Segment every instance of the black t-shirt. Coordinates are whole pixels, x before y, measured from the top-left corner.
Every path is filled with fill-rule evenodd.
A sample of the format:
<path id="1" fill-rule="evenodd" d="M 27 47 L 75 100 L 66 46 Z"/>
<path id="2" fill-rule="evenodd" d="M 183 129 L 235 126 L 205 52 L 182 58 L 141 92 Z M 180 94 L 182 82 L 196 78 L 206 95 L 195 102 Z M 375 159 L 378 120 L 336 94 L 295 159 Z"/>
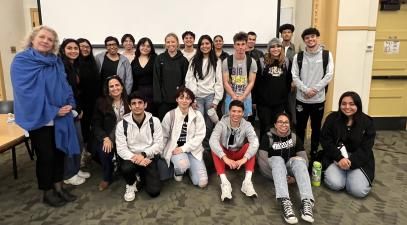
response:
<path id="1" fill-rule="evenodd" d="M 140 86 L 148 86 L 152 88 L 153 84 L 153 71 L 154 63 L 156 56 L 152 54 L 149 59 L 146 65 L 143 68 L 140 64 L 138 58 L 134 59 L 131 64 L 133 77 L 133 91 L 138 90 Z"/>
<path id="2" fill-rule="evenodd" d="M 119 60 L 113 61 L 106 56 L 108 55 L 105 55 L 101 70 L 102 83 L 108 77 L 113 75 L 117 75 L 117 71 Z"/>
<path id="3" fill-rule="evenodd" d="M 178 147 L 182 146 L 186 143 L 187 129 L 188 119 L 188 115 L 186 115 L 186 117 L 184 119 L 182 126 L 181 133 L 177 142 Z"/>

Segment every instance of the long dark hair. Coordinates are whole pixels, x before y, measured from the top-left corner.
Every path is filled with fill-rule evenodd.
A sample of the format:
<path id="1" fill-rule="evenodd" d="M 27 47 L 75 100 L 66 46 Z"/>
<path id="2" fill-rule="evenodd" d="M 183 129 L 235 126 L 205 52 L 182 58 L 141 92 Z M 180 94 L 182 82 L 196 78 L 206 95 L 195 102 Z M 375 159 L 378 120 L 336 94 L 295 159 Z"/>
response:
<path id="1" fill-rule="evenodd" d="M 90 42 L 90 41 L 84 38 L 78 38 L 77 41 L 79 45 L 82 43 L 86 42 L 90 47 L 90 52 L 89 56 L 83 56 L 82 51 L 80 51 L 79 61 L 80 63 L 84 61 L 89 61 L 92 65 L 96 65 L 96 61 L 94 57 L 93 51 L 93 47 Z"/>
<path id="2" fill-rule="evenodd" d="M 360 97 L 356 92 L 352 91 L 348 91 L 344 93 L 343 93 L 339 99 L 338 106 L 338 112 L 342 119 L 346 122 L 348 121 L 348 117 L 341 111 L 341 103 L 343 99 L 343 98 L 348 97 L 352 98 L 353 101 L 357 108 L 357 110 L 355 114 L 353 116 L 353 121 L 356 122 L 360 119 L 361 115 L 363 114 L 362 101 Z"/>
<path id="3" fill-rule="evenodd" d="M 200 49 L 203 40 L 207 40 L 209 41 L 211 45 L 211 49 L 209 53 L 207 69 L 205 76 L 208 74 L 211 66 L 215 69 L 213 70 L 216 71 L 217 62 L 217 58 L 215 53 L 213 49 L 214 49 L 214 45 L 212 40 L 210 36 L 208 35 L 203 35 L 199 38 L 198 43 L 198 45 L 197 50 L 195 55 L 192 59 L 191 65 L 192 67 L 194 76 L 202 80 L 204 79 L 203 70 L 203 60 L 204 56 L 202 51 Z"/>
<path id="4" fill-rule="evenodd" d="M 69 58 L 66 56 L 65 51 L 65 47 L 70 43 L 75 43 L 77 46 L 80 53 L 79 47 L 79 43 L 74 39 L 68 38 L 69 39 L 64 39 L 64 40 L 60 46 L 59 50 L 59 54 L 58 54 L 61 58 L 65 66 L 65 69 L 70 72 L 73 72 L 70 70 L 78 69 L 79 57 L 74 60 L 73 63 L 71 63 Z"/>
<path id="5" fill-rule="evenodd" d="M 151 50 L 149 56 L 149 57 L 157 55 L 156 54 L 155 49 L 153 44 L 151 40 L 152 39 L 146 38 L 148 37 L 145 37 L 141 38 L 138 42 L 136 46 L 135 57 L 135 58 L 139 58 L 141 54 L 140 47 L 142 45 L 146 42 L 148 42 L 151 48 Z"/>
<path id="6" fill-rule="evenodd" d="M 105 81 L 104 80 L 103 91 L 105 102 L 108 103 L 104 106 L 106 111 L 110 108 L 112 107 L 113 99 L 109 94 L 109 81 L 115 79 L 121 84 L 122 88 L 121 99 L 123 102 L 124 107 L 125 109 L 125 113 L 126 113 L 130 112 L 127 96 L 124 84 L 121 78 L 117 75 L 112 75 L 114 76 L 107 77 Z"/>

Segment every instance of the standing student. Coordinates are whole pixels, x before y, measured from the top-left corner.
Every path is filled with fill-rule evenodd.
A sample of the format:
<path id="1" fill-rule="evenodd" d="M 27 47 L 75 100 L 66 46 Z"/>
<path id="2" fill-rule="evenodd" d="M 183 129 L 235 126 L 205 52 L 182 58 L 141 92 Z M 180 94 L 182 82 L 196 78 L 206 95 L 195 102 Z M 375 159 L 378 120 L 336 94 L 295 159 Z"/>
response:
<path id="1" fill-rule="evenodd" d="M 255 156 L 259 146 L 259 141 L 252 125 L 243 118 L 244 112 L 244 104 L 238 100 L 233 100 L 229 106 L 229 115 L 223 117 L 221 121 L 217 123 L 213 132 L 210 138 L 210 143 L 214 164 L 221 181 L 221 200 L 232 199 L 232 186 L 226 176 L 225 169 L 226 164 L 231 169 L 240 169 L 244 164 L 246 172 L 244 180 L 242 184 L 241 190 L 247 197 L 257 197 L 257 193 L 255 191 L 251 180 L 255 164 Z"/>
<path id="2" fill-rule="evenodd" d="M 259 76 L 262 70 L 261 66 L 260 59 L 264 57 L 264 53 L 256 48 L 256 45 L 257 35 L 255 32 L 251 31 L 249 32 L 248 33 L 247 43 L 246 54 L 250 57 L 251 57 L 255 60 L 257 68 L 257 71 L 256 76 Z M 253 111 L 252 115 L 248 117 L 248 121 L 249 121 L 252 123 L 254 123 L 257 112 L 255 105 L 252 106 L 252 111 Z"/>
<path id="3" fill-rule="evenodd" d="M 283 40 L 282 43 L 283 50 L 286 57 L 292 63 L 293 58 L 296 52 L 295 51 L 295 46 L 292 42 L 292 38 L 295 27 L 291 24 L 284 24 L 279 27 L 279 33 L 280 33 Z M 294 82 L 292 82 L 288 98 L 288 101 L 286 106 L 286 110 L 291 116 L 291 120 L 295 127 L 296 121 L 296 115 L 295 111 L 296 99 L 296 88 Z"/>
<path id="4" fill-rule="evenodd" d="M 16 55 L 11 65 L 11 79 L 13 87 L 15 121 L 19 126 L 28 131 L 33 148 L 36 152 L 36 172 L 38 188 L 44 192 L 43 197 L 43 202 L 48 205 L 54 207 L 59 207 L 77 199 L 68 190 L 64 189 L 62 184 L 64 172 L 64 155 L 70 155 L 79 154 L 80 150 L 72 113 L 72 110 L 75 106 L 72 90 L 67 81 L 65 75 L 64 66 L 60 58 L 56 56 L 59 41 L 57 33 L 52 28 L 45 26 L 40 26 L 33 29 L 27 38 L 24 50 Z"/>
<path id="5" fill-rule="evenodd" d="M 79 78 L 80 82 L 79 85 L 81 92 L 81 96 L 83 115 L 81 121 L 81 125 L 83 138 L 88 150 L 90 149 L 88 145 L 90 137 L 91 130 L 91 123 L 92 117 L 94 110 L 96 101 L 98 97 L 102 96 L 102 82 L 93 53 L 93 48 L 91 44 L 88 40 L 83 38 L 76 39 L 78 40 L 80 51 L 79 60 L 78 58 L 79 66 Z M 82 155 L 82 159 L 84 155 L 84 151 Z"/>
<path id="6" fill-rule="evenodd" d="M 99 191 L 103 191 L 108 188 L 113 180 L 113 172 L 114 168 L 113 161 L 113 157 L 116 150 L 115 139 L 115 134 L 116 124 L 123 119 L 124 115 L 130 112 L 129 104 L 127 102 L 127 96 L 124 90 L 124 84 L 118 75 L 107 78 L 104 85 L 104 96 L 98 99 L 93 117 L 93 130 L 96 141 L 96 151 L 102 166 L 102 181 L 100 182 L 98 187 Z"/>
<path id="7" fill-rule="evenodd" d="M 286 56 L 291 62 L 296 52 L 295 50 L 295 46 L 292 42 L 293 33 L 295 29 L 294 25 L 290 24 L 284 24 L 279 27 L 279 33 L 281 34 L 282 40 L 282 45 L 284 49 L 285 56 Z"/>
<path id="8" fill-rule="evenodd" d="M 186 171 L 189 170 L 189 175 L 193 184 L 202 188 L 208 184 L 208 177 L 207 172 L 203 158 L 204 149 L 202 145 L 202 142 L 205 137 L 205 122 L 201 113 L 193 109 L 192 107 L 195 97 L 191 90 L 182 86 L 176 93 L 176 100 L 178 104 L 177 108 L 167 113 L 162 121 L 163 135 L 163 155 L 169 166 L 171 162 L 174 166 L 174 179 L 177 181 L 182 181 L 183 176 Z"/>
<path id="9" fill-rule="evenodd" d="M 239 32 L 233 36 L 234 46 L 234 54 L 228 57 L 223 62 L 222 68 L 223 72 L 223 82 L 226 93 L 225 102 L 225 112 L 227 115 L 228 111 L 230 102 L 234 100 L 238 100 L 244 103 L 245 107 L 244 116 L 246 118 L 252 114 L 252 101 L 251 92 L 253 88 L 255 81 L 256 77 L 257 67 L 255 60 L 245 54 L 247 42 L 247 34 L 243 32 Z"/>
<path id="10" fill-rule="evenodd" d="M 338 107 L 338 111 L 330 113 L 325 121 L 321 134 L 321 144 L 323 148 L 325 160 L 328 164 L 326 169 L 324 183 L 331 189 L 337 191 L 344 189 L 351 195 L 358 198 L 362 198 L 368 195 L 371 189 L 375 174 L 375 161 L 373 151 L 373 147 L 376 134 L 372 118 L 362 112 L 362 102 L 360 96 L 356 93 L 351 91 L 343 93 L 339 100 Z"/>
<path id="11" fill-rule="evenodd" d="M 320 32 L 315 28 L 309 28 L 304 30 L 301 36 L 306 46 L 305 51 L 304 52 L 300 52 L 294 56 L 292 66 L 292 75 L 296 88 L 297 86 L 296 103 L 296 114 L 297 120 L 296 131 L 299 138 L 304 141 L 306 127 L 309 118 L 310 118 L 312 131 L 311 138 L 311 160 L 312 162 L 318 149 L 320 137 L 321 122 L 323 117 L 325 100 L 325 88 L 333 77 L 334 65 L 332 55 L 329 51 L 323 49 L 319 42 Z M 301 61 L 298 57 L 303 57 Z"/>
<path id="12" fill-rule="evenodd" d="M 217 58 L 213 49 L 213 42 L 209 35 L 204 35 L 199 38 L 197 52 L 194 57 L 193 57 L 188 69 L 185 80 L 185 86 L 193 92 L 196 97 L 196 103 L 195 105 L 204 117 L 205 118 L 206 132 L 206 136 L 204 142 L 204 146 L 206 150 L 210 151 L 209 142 L 209 138 L 214 125 L 209 116 L 208 115 L 208 110 L 216 111 L 224 93 L 222 78 L 222 65 L 221 60 Z"/>
<path id="13" fill-rule="evenodd" d="M 214 47 L 215 53 L 217 57 L 218 58 L 222 60 L 222 61 L 229 56 L 229 54 L 223 50 L 224 40 L 223 41 L 223 36 L 219 35 L 215 35 L 213 39 L 214 43 Z"/>
<path id="14" fill-rule="evenodd" d="M 173 33 L 168 33 L 165 38 L 165 52 L 157 56 L 154 66 L 153 73 L 153 94 L 154 102 L 157 106 L 158 116 L 161 121 L 166 113 L 172 109 L 176 108 L 177 104 L 175 100 L 175 95 L 178 88 L 185 84 L 185 78 L 188 68 L 188 61 L 178 49 L 179 43 L 177 35 Z"/>
<path id="15" fill-rule="evenodd" d="M 185 58 L 190 62 L 193 57 L 196 53 L 196 50 L 193 45 L 194 45 L 195 39 L 195 34 L 191 31 L 185 31 L 182 35 L 182 39 L 184 44 L 184 48 L 181 51 Z"/>
<path id="16" fill-rule="evenodd" d="M 78 61 L 79 53 L 79 43 L 74 39 L 67 38 L 63 41 L 60 47 L 59 51 L 59 55 L 63 61 L 65 70 L 67 77 L 68 82 L 72 89 L 77 106 L 73 111 L 76 130 L 78 139 L 80 146 L 82 152 L 84 148 L 83 136 L 82 138 L 81 120 L 83 116 L 82 104 L 82 95 L 80 87 L 80 81 Z M 65 157 L 64 182 L 65 184 L 79 185 L 85 182 L 85 179 L 90 177 L 90 173 L 80 170 L 81 154 L 74 155 Z"/>
<path id="17" fill-rule="evenodd" d="M 153 102 L 153 73 L 154 63 L 157 55 L 156 54 L 154 46 L 151 40 L 146 37 L 142 37 L 138 42 L 136 46 L 135 58 L 131 63 L 132 70 L 133 74 L 133 85 L 132 92 L 137 91 L 143 94 L 147 102 L 147 106 L 146 110 L 154 115 L 158 114 L 156 108 Z"/>
<path id="18" fill-rule="evenodd" d="M 301 140 L 296 137 L 295 133 L 291 132 L 289 115 L 283 112 L 276 114 L 275 126 L 269 130 L 262 139 L 259 151 L 263 151 L 267 152 L 268 157 L 268 166 L 271 170 L 277 199 L 281 205 L 284 220 L 291 225 L 299 222 L 292 208 L 292 204 L 288 188 L 288 176 L 292 176 L 294 177 L 298 187 L 301 201 L 301 206 L 300 210 L 302 219 L 310 223 L 314 222 L 313 209 L 315 200 L 312 191 L 309 173 L 307 170 L 307 159 L 300 156 L 301 155 L 306 156 Z"/>
<path id="19" fill-rule="evenodd" d="M 126 190 L 124 196 L 125 201 L 133 201 L 135 198 L 135 192 L 137 192 L 139 187 L 143 187 L 151 197 L 155 197 L 159 196 L 161 188 L 160 174 L 158 170 L 156 154 L 161 154 L 161 148 L 163 136 L 159 119 L 155 117 L 150 113 L 145 111 L 148 103 L 142 94 L 136 91 L 129 95 L 129 101 L 131 112 L 125 115 L 122 120 L 117 125 L 115 135 L 118 155 L 123 159 L 121 166 L 121 170 L 126 183 Z M 140 185 L 138 185 L 136 173 L 140 176 Z"/>
<path id="20" fill-rule="evenodd" d="M 128 62 L 132 62 L 135 57 L 135 49 L 134 51 L 135 43 L 135 38 L 130 34 L 124 34 L 121 39 L 121 43 L 124 49 L 125 50 L 121 53 L 130 61 Z"/>
<path id="21" fill-rule="evenodd" d="M 131 71 L 131 66 L 129 60 L 123 55 L 118 53 L 119 43 L 118 39 L 109 35 L 105 40 L 105 46 L 107 50 L 106 52 L 102 52 L 95 56 L 96 60 L 101 77 L 103 82 L 105 81 L 108 76 L 118 75 L 124 83 L 125 90 L 128 95 L 131 91 L 133 83 L 133 77 Z"/>

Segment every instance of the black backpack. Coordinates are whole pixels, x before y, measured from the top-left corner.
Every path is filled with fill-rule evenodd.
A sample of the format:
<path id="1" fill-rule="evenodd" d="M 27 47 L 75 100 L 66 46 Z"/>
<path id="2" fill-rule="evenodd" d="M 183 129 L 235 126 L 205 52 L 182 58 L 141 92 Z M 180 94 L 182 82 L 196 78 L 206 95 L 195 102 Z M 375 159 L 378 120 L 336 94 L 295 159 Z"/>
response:
<path id="1" fill-rule="evenodd" d="M 325 76 L 327 67 L 329 60 L 329 51 L 327 50 L 323 50 L 322 54 L 323 68 L 323 75 L 321 79 L 323 79 Z M 304 53 L 305 52 L 302 51 L 298 52 L 297 56 L 298 72 L 299 70 L 298 74 L 301 81 L 301 72 L 303 59 Z M 325 93 L 326 95 L 328 88 L 328 84 L 325 88 Z"/>
<path id="2" fill-rule="evenodd" d="M 231 80 L 232 71 L 233 67 L 233 55 L 229 55 L 227 58 L 227 62 L 229 73 L 229 79 Z M 252 63 L 252 57 L 251 57 L 247 55 L 246 56 L 246 65 L 247 73 L 247 77 L 249 77 L 251 65 Z"/>
<path id="3" fill-rule="evenodd" d="M 173 177 L 174 171 L 172 164 L 171 164 L 169 168 L 166 160 L 159 155 L 155 155 L 154 157 L 157 163 L 157 168 L 159 172 L 160 176 L 160 180 L 163 181 L 167 180 Z M 154 133 L 154 126 L 153 117 L 150 117 L 149 122 L 151 133 L 152 136 Z M 127 121 L 123 119 L 123 124 L 124 134 L 127 140 L 127 131 L 128 123 Z"/>

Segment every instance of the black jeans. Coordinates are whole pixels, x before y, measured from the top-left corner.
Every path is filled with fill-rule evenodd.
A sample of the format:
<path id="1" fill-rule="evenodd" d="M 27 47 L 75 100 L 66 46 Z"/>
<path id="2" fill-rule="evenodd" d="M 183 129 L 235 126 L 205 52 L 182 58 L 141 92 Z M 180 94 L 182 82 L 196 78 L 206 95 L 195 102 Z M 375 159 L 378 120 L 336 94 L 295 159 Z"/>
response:
<path id="1" fill-rule="evenodd" d="M 297 116 L 296 132 L 297 136 L 304 142 L 305 132 L 309 117 L 311 121 L 311 127 L 312 131 L 311 136 L 311 157 L 312 159 L 318 149 L 320 136 L 321 122 L 323 117 L 324 109 L 324 102 L 320 103 L 309 104 L 301 102 L 297 100 L 296 103 L 296 118 Z"/>
<path id="2" fill-rule="evenodd" d="M 146 167 L 140 166 L 134 163 L 129 160 L 125 160 L 121 161 L 121 171 L 123 176 L 125 180 L 128 185 L 133 185 L 136 180 L 136 172 L 140 175 L 142 186 L 151 197 L 156 197 L 160 194 L 161 188 L 160 174 L 157 167 L 157 163 L 155 159 L 152 159 L 152 162 Z"/>
<path id="3" fill-rule="evenodd" d="M 63 181 L 64 171 L 64 160 L 65 154 L 61 151 L 56 148 L 54 126 L 45 126 L 38 129 L 29 132 L 30 137 L 33 148 L 35 150 L 37 158 L 36 163 L 36 172 L 38 184 L 38 188 L 42 190 L 49 190 L 53 188 L 55 183 Z"/>
<path id="4" fill-rule="evenodd" d="M 264 135 L 268 132 L 271 127 L 273 127 L 273 123 L 274 123 L 276 118 L 275 118 L 278 113 L 284 112 L 284 108 L 285 104 L 276 105 L 272 106 L 266 106 L 257 104 L 257 114 L 259 118 L 260 124 L 260 140 L 262 139 Z"/>

